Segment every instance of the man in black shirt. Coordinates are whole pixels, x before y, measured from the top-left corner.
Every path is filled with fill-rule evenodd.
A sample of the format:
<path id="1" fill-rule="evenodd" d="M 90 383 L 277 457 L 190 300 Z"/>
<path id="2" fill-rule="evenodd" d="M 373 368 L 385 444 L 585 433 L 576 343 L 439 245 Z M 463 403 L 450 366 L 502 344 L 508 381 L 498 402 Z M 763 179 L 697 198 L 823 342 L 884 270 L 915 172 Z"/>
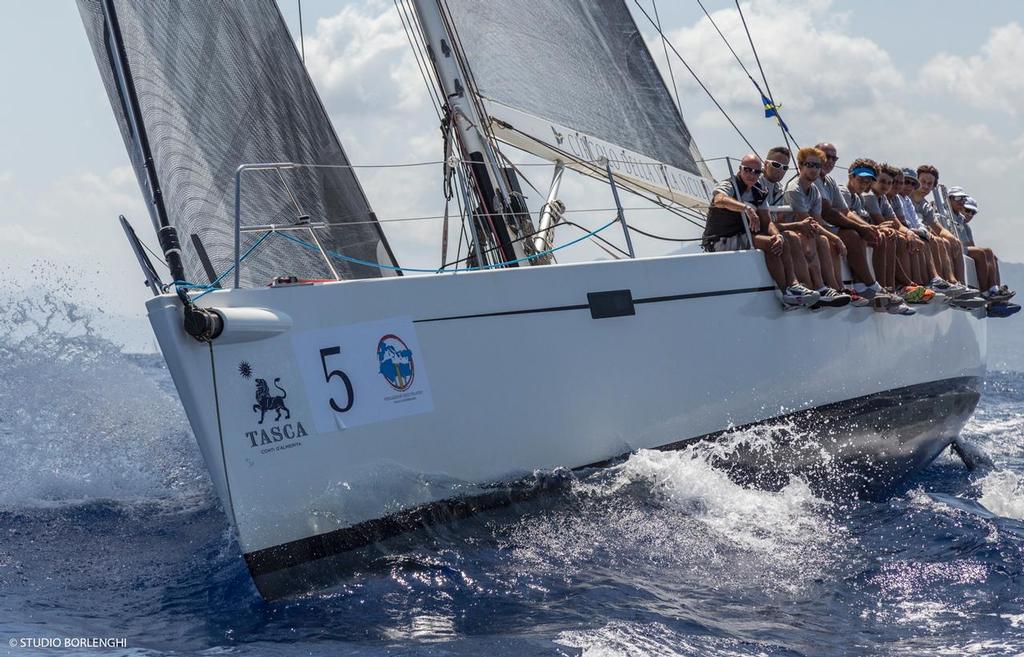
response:
<path id="1" fill-rule="evenodd" d="M 760 158 L 755 154 L 749 154 L 741 160 L 739 172 L 734 176 L 721 182 L 714 190 L 702 242 L 705 251 L 716 252 L 750 249 L 751 245 L 748 240 L 744 223 L 749 227 L 754 247 L 763 252 L 767 267 L 781 294 L 783 304 L 788 308 L 814 305 L 821 296 L 800 284 L 795 277 L 789 246 L 769 217 L 766 204 L 767 190 L 758 182 L 763 170 Z"/>

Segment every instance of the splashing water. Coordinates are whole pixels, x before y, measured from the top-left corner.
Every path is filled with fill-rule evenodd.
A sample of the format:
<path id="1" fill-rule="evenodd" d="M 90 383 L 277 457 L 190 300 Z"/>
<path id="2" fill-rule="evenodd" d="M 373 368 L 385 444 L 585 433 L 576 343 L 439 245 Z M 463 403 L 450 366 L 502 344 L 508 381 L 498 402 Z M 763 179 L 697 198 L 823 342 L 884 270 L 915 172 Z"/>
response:
<path id="1" fill-rule="evenodd" d="M 0 506 L 91 500 L 151 498 L 180 494 L 202 495 L 207 478 L 197 458 L 193 440 L 175 395 L 155 381 L 150 371 L 161 366 L 157 357 L 127 356 L 96 327 L 96 313 L 68 299 L 66 293 L 46 292 L 23 298 L 5 300 L 6 313 L 0 324 L 0 449 L 10 457 L 0 491 Z"/>

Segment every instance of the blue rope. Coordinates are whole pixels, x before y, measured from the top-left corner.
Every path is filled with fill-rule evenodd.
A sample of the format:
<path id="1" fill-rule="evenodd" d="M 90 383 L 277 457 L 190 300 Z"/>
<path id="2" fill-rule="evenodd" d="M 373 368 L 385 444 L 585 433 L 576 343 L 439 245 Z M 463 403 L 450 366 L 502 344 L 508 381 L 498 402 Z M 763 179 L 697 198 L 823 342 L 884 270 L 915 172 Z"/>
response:
<path id="1" fill-rule="evenodd" d="M 593 236 L 618 222 L 618 217 L 593 231 L 588 232 L 578 238 L 554 248 L 529 255 L 518 259 L 481 266 L 471 267 L 456 271 L 475 271 L 491 269 L 541 258 L 578 243 Z M 368 261 L 344 255 L 333 251 L 325 250 L 325 253 L 336 259 L 366 266 L 395 271 L 422 273 L 441 273 L 442 269 L 405 268 Z M 284 238 L 308 249 L 319 252 L 319 247 L 286 233 L 276 233 Z"/>
<path id="2" fill-rule="evenodd" d="M 219 283 L 236 268 L 233 263 L 231 266 L 214 279 L 211 283 L 207 285 L 192 283 L 185 281 L 174 281 L 172 284 L 179 288 L 204 290 L 190 300 L 195 301 L 216 289 Z M 247 258 L 275 231 L 269 230 L 260 237 L 239 259 L 239 264 Z"/>

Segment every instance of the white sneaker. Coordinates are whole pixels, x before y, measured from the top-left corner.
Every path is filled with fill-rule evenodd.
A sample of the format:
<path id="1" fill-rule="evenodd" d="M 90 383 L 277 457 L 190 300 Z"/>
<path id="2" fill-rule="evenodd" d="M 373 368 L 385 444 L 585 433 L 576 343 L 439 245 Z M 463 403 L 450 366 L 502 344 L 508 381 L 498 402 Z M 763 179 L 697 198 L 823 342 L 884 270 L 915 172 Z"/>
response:
<path id="1" fill-rule="evenodd" d="M 786 290 L 782 292 L 782 303 L 788 308 L 796 308 L 808 306 L 812 306 L 819 301 L 820 297 L 819 293 L 799 284 L 789 286 Z"/>
<path id="2" fill-rule="evenodd" d="M 900 302 L 891 304 L 886 310 L 891 314 L 895 314 L 907 316 L 915 315 L 918 312 L 902 301 L 898 301 Z"/>

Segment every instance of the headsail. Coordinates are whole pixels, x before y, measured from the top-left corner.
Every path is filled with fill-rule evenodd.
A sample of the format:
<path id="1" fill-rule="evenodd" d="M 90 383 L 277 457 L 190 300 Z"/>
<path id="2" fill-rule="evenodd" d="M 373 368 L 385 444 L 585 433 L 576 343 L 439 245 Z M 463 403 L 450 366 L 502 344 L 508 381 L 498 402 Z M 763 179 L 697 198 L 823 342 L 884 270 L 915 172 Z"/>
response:
<path id="1" fill-rule="evenodd" d="M 557 158 L 560 153 L 587 161 L 607 156 L 616 175 L 665 197 L 685 196 L 688 201 L 707 201 L 709 172 L 661 76 L 626 5 L 620 0 L 507 0 L 483 3 L 476 0 L 446 0 L 446 5 L 497 137 L 542 157 Z"/>
<path id="2" fill-rule="evenodd" d="M 235 169 L 241 164 L 263 162 L 348 165 L 348 161 L 292 41 L 274 0 L 248 0 L 244 2 L 112 0 L 140 107 L 142 125 L 136 126 L 121 91 L 102 0 L 77 0 L 111 104 L 145 194 L 149 190 L 137 145 L 136 130 L 146 130 L 170 223 L 177 228 L 184 253 L 186 273 L 192 281 L 205 282 L 206 277 L 191 236 L 197 235 L 217 273 L 226 271 L 234 262 Z M 291 225 L 302 216 L 331 225 L 314 231 L 323 248 L 365 261 L 395 265 L 385 237 L 351 168 L 297 169 L 256 172 L 243 175 L 241 204 L 242 226 L 261 224 Z M 318 254 L 286 240 L 271 238 L 260 245 L 259 254 L 242 264 L 241 281 L 244 286 L 265 285 L 273 276 L 290 274 L 305 278 L 333 278 L 327 262 Z M 379 268 L 337 261 L 333 264 L 341 278 L 380 277 Z M 261 235 L 244 232 L 241 246 L 243 254 Z M 304 231 L 294 234 L 311 242 L 312 235 Z"/>

